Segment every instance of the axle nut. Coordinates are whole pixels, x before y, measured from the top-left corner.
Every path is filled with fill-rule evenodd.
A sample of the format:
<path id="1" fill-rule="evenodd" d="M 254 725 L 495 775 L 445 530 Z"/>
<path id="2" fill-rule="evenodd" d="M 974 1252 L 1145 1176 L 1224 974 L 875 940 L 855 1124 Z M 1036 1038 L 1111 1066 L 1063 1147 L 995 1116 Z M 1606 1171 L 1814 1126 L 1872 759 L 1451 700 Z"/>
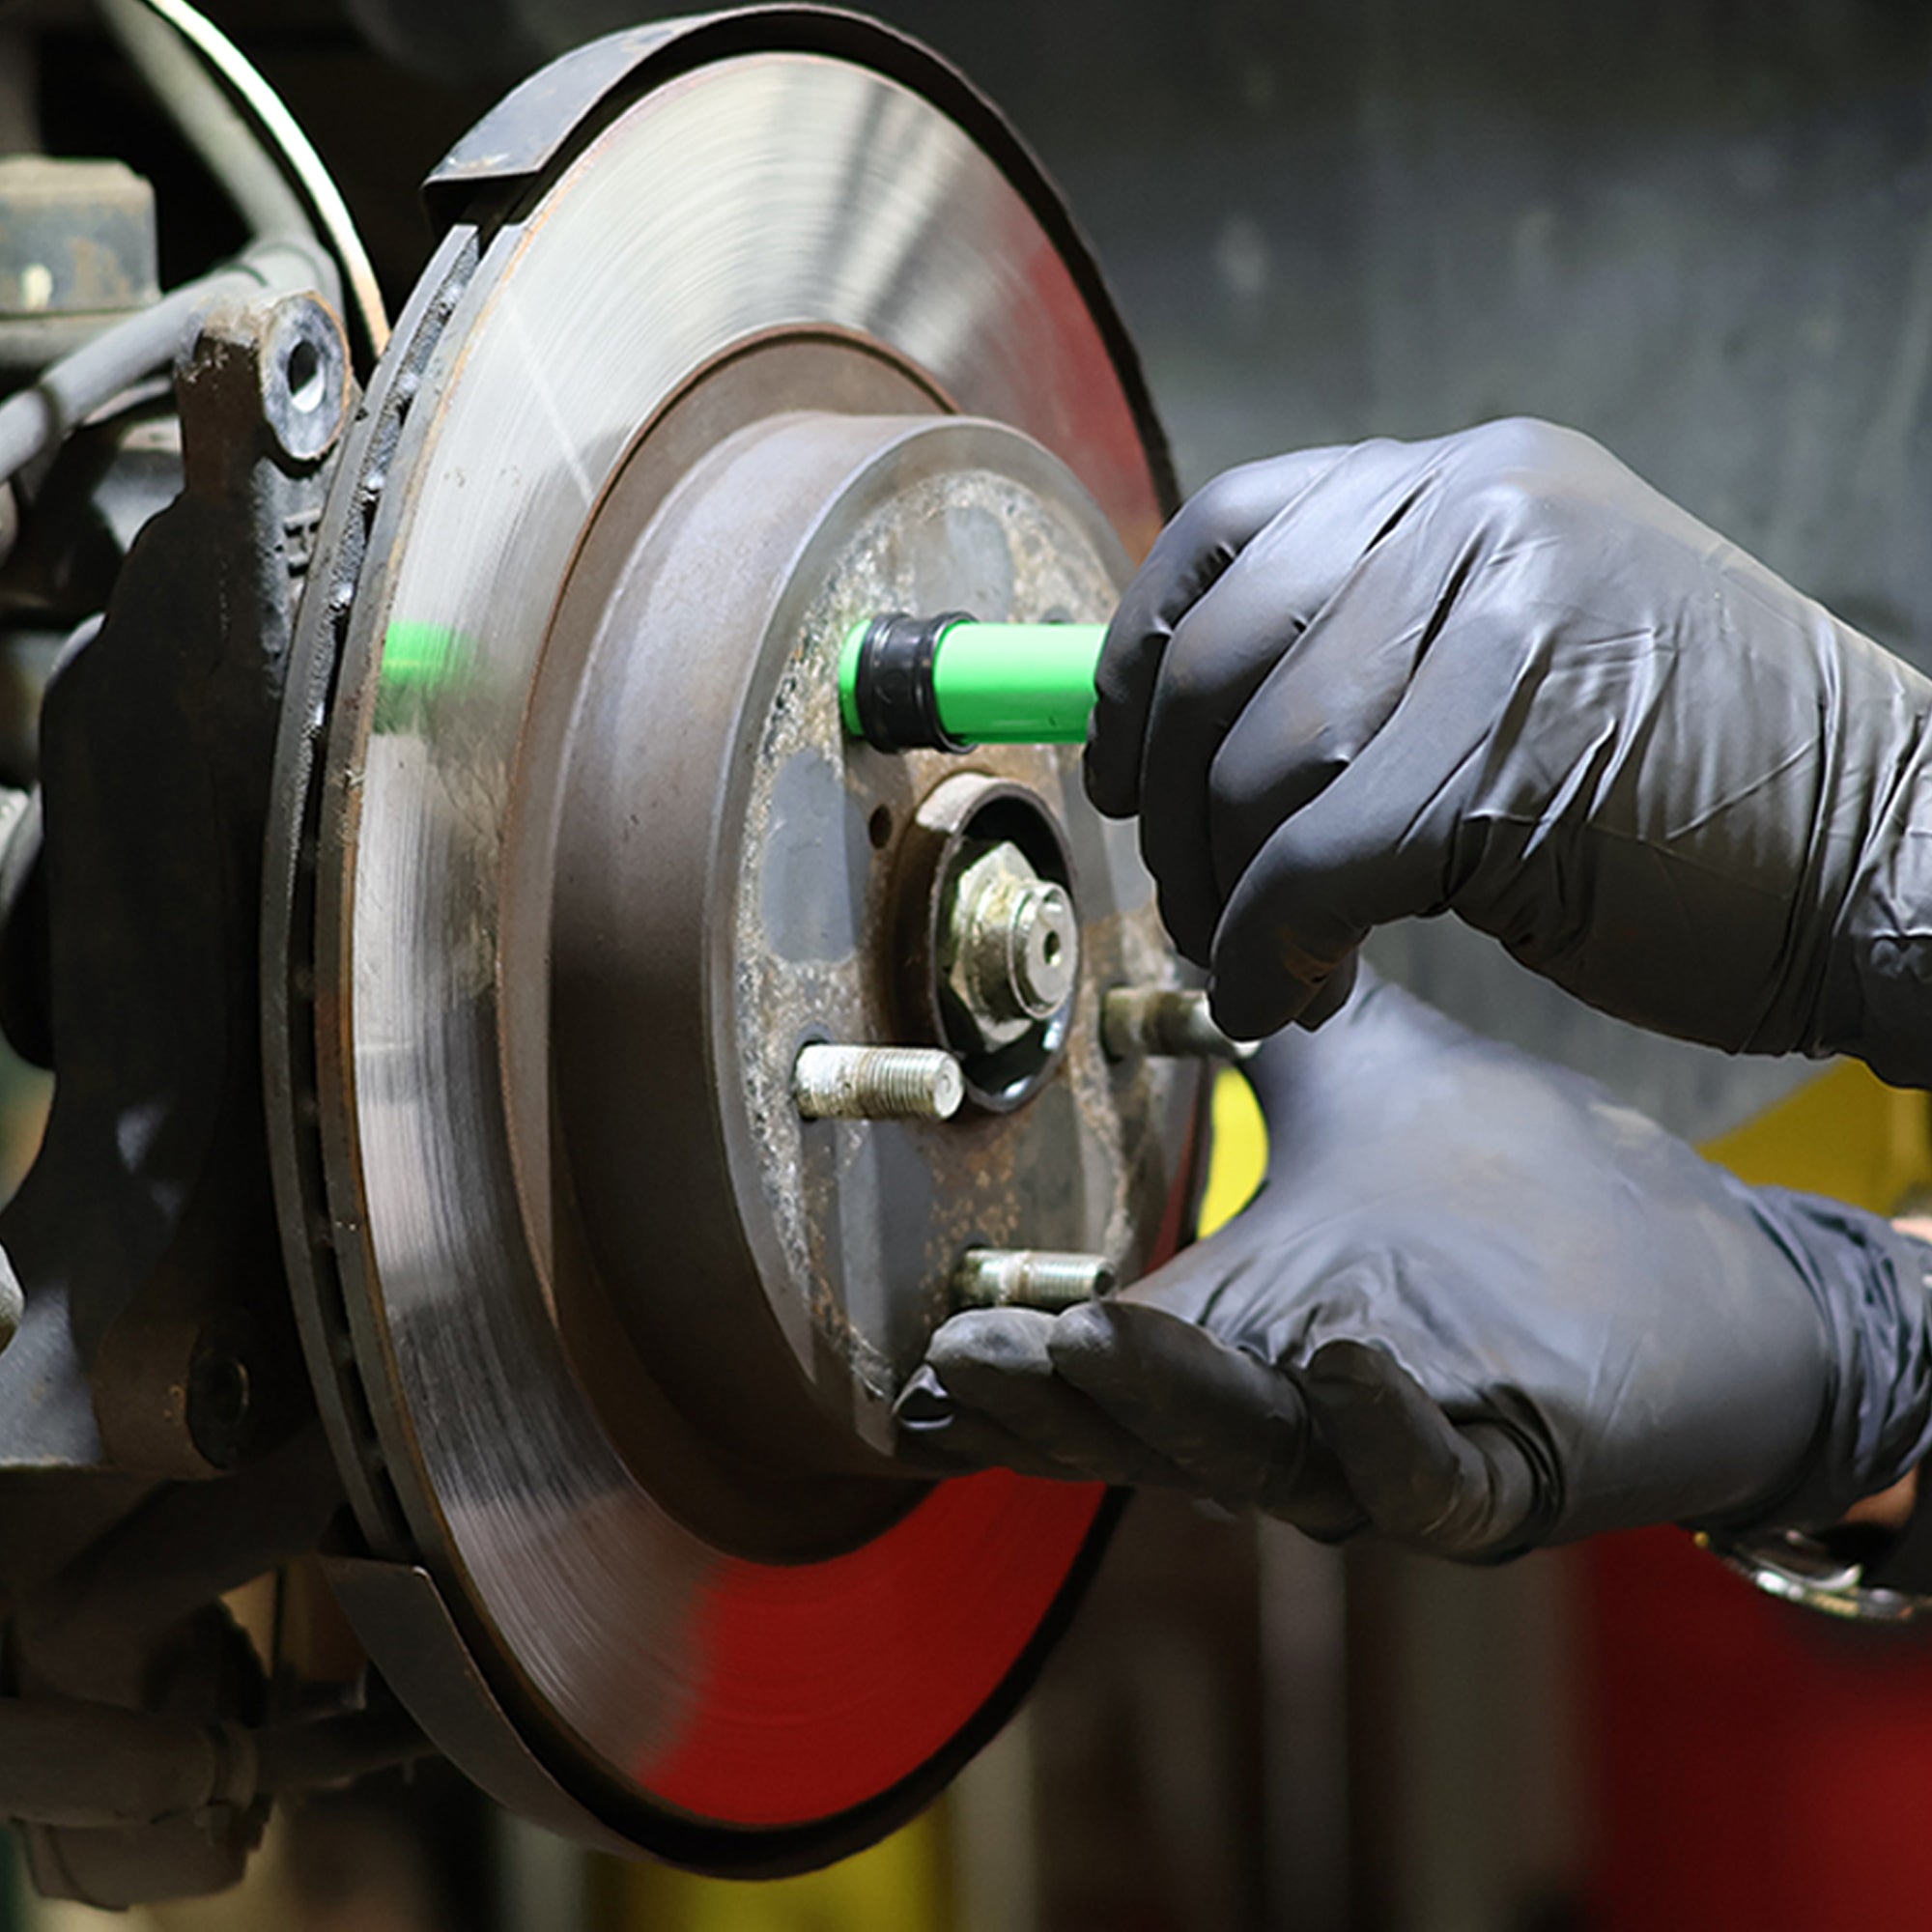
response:
<path id="1" fill-rule="evenodd" d="M 1003 841 L 991 844 L 960 871 L 954 883 L 946 930 L 945 972 L 948 984 L 988 1051 L 1008 1045 L 1060 1011 L 1071 995 L 1079 973 L 1079 924 L 1069 895 L 1060 883 L 1041 877 L 1016 844 Z"/>

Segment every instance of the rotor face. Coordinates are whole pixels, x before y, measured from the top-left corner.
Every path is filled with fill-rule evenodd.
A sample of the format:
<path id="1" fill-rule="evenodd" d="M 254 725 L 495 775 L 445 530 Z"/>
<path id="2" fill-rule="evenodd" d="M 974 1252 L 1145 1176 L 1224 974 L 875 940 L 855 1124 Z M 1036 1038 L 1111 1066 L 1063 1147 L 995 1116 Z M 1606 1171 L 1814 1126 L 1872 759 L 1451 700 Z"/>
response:
<path id="1" fill-rule="evenodd" d="M 876 1835 L 922 1804 L 1012 1702 L 1094 1553 L 1103 1493 L 995 1474 L 929 1487 L 891 1465 L 887 1405 L 945 1306 L 946 1257 L 964 1239 L 1099 1246 L 1125 1270 L 1146 1264 L 1176 1185 L 1192 1083 L 1158 1069 L 1108 1070 L 1083 1014 L 1108 977 L 1171 974 L 1132 846 L 1085 814 L 1070 759 L 1045 751 L 896 765 L 838 742 L 831 640 L 872 596 L 962 595 L 1005 571 L 1006 616 L 1101 616 L 1163 504 L 1100 320 L 1043 226 L 1039 201 L 893 67 L 901 44 L 843 20 L 826 30 L 859 57 L 797 50 L 733 55 L 675 75 L 614 117 L 472 258 L 454 236 L 401 328 L 337 487 L 289 731 L 283 848 L 315 864 L 269 954 L 291 986 L 289 1218 L 309 1230 L 296 1282 L 311 1361 L 363 1531 L 375 1554 L 423 1566 L 451 1613 L 450 1640 L 590 1830 L 696 1864 L 747 1872 L 817 1862 Z M 1072 849 L 1065 890 L 1093 912 L 1071 1034 L 1023 1106 L 979 1108 L 957 1136 L 796 1120 L 784 1081 L 800 1040 L 892 1022 L 913 1007 L 891 964 L 922 799 L 967 766 Z M 718 557 L 716 659 L 668 616 L 664 585 Z M 716 473 L 783 429 L 793 437 L 762 493 Z M 926 1210 L 893 1220 L 895 1176 L 926 1175 Z M 496 1789 L 488 1749 L 443 1738 L 465 1768 Z M 411 1661 L 382 1658 L 408 1701 Z M 724 523 L 693 540 L 694 502 Z"/>

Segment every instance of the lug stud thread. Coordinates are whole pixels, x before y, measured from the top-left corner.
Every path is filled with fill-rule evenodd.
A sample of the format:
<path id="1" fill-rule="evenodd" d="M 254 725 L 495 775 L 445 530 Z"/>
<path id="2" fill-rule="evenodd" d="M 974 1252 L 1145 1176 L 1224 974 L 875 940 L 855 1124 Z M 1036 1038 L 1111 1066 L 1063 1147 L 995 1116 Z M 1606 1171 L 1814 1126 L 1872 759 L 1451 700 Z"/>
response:
<path id="1" fill-rule="evenodd" d="M 960 1308 L 1022 1307 L 1056 1313 L 1110 1293 L 1115 1284 L 1114 1270 L 1104 1257 L 1081 1253 L 980 1248 L 968 1250 L 957 1263 L 952 1285 L 953 1306 Z"/>
<path id="2" fill-rule="evenodd" d="M 1236 1041 L 1223 1032 L 1211 1017 L 1207 994 L 1197 990 L 1122 987 L 1111 990 L 1103 997 L 1101 1021 L 1102 1042 L 1107 1055 L 1118 1061 L 1141 1056 L 1245 1061 L 1256 1051 L 1256 1043 Z"/>
<path id="3" fill-rule="evenodd" d="M 802 1048 L 793 1067 L 793 1094 L 799 1112 L 808 1119 L 948 1119 L 957 1112 L 965 1097 L 964 1081 L 955 1056 L 942 1049 L 814 1043 Z"/>

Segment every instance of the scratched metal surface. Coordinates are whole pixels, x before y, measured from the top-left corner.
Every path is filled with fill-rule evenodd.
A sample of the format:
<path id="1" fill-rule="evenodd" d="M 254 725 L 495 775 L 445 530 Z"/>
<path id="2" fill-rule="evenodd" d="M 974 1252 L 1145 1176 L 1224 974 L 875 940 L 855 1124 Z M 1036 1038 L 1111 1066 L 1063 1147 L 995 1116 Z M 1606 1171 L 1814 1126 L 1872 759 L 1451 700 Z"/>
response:
<path id="1" fill-rule="evenodd" d="M 798 1765 L 797 1791 L 760 1786 L 755 1808 L 722 1812 L 728 1828 L 803 1825 L 909 1778 L 997 1690 L 1019 1647 L 980 1659 L 970 1685 L 945 1654 L 896 1688 L 875 1670 L 870 1790 L 834 1789 L 808 1748 L 814 1725 L 850 1723 L 814 1678 L 781 1713 L 723 1674 L 698 1637 L 723 1591 L 756 1595 L 750 1570 L 693 1535 L 626 1464 L 572 1374 L 548 1305 L 505 1142 L 499 970 L 514 756 L 552 611 L 584 521 L 637 431 L 723 349 L 802 320 L 880 342 L 965 407 L 1023 427 L 1065 460 L 1129 542 L 1158 523 L 1160 486 L 1098 322 L 1023 192 L 969 137 L 905 84 L 829 57 L 778 55 L 727 61 L 669 83 L 601 134 L 526 222 L 497 233 L 434 352 L 384 492 L 349 631 L 324 781 L 315 987 L 329 1219 L 376 1448 L 399 1496 L 408 1547 L 461 1604 L 524 1707 L 627 1802 L 690 1791 L 711 1714 L 779 1727 Z M 956 1607 L 1007 1590 L 988 1552 L 959 1545 Z M 1070 1525 L 1054 1588 L 1085 1539 L 1092 1502 Z M 782 1602 L 798 1571 L 770 1578 Z"/>

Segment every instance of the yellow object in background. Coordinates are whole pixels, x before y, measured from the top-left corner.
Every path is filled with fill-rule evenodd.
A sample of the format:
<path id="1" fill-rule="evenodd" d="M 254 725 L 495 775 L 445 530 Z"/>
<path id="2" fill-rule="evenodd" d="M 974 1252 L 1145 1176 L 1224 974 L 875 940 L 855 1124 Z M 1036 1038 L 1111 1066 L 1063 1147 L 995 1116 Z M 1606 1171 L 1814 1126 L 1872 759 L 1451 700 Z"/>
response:
<path id="1" fill-rule="evenodd" d="M 1743 1126 L 1704 1146 L 1705 1153 L 1750 1183 L 1783 1185 L 1825 1195 L 1885 1215 L 1925 1210 L 1932 1188 L 1932 1112 L 1925 1094 L 1889 1088 L 1861 1064 L 1843 1061 Z"/>
<path id="2" fill-rule="evenodd" d="M 934 1807 L 869 1849 L 827 1868 L 789 1879 L 753 1884 L 698 1878 L 668 1867 L 605 1861 L 620 1896 L 611 1922 L 618 1932 L 946 1932 L 951 1925 L 950 1872 L 942 1807 Z"/>
<path id="3" fill-rule="evenodd" d="M 1196 1232 L 1204 1238 L 1227 1223 L 1252 1200 L 1264 1177 L 1266 1153 L 1266 1135 L 1260 1106 L 1246 1079 L 1233 1066 L 1218 1071 L 1211 1103 L 1211 1148 L 1208 1181 L 1203 1195 Z"/>

